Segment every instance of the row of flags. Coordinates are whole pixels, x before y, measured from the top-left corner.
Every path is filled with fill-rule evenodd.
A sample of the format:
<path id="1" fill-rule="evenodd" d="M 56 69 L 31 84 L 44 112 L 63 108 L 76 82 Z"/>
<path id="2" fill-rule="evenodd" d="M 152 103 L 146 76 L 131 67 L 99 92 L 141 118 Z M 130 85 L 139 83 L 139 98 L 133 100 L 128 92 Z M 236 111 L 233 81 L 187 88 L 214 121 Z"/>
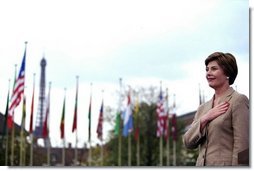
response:
<path id="1" fill-rule="evenodd" d="M 157 137 L 164 136 L 166 140 L 171 132 L 173 138 L 176 139 L 176 114 L 169 114 L 168 99 L 168 95 L 163 96 L 163 92 L 161 86 L 160 89 L 156 110 L 157 118 L 157 128 L 156 133 Z M 7 122 L 8 128 L 11 129 L 13 125 L 14 111 L 19 104 L 23 96 L 25 102 L 24 88 L 25 88 L 25 64 L 26 59 L 27 43 L 25 43 L 25 49 L 23 58 L 18 77 L 15 79 L 14 86 L 10 102 L 10 107 L 8 107 L 9 101 L 8 99 L 7 102 L 6 112 L 8 108 Z M 137 102 L 134 110 L 132 109 L 131 94 L 131 90 L 129 90 L 127 97 L 127 104 L 124 112 L 118 111 L 116 116 L 115 129 L 115 135 L 119 134 L 120 124 L 122 118 L 123 122 L 123 126 L 122 133 L 125 137 L 129 135 L 133 130 L 133 111 L 137 113 L 139 109 Z M 49 123 L 50 105 L 50 85 L 47 100 L 45 119 L 44 118 L 42 136 L 45 138 L 47 138 L 49 134 L 48 123 Z M 103 130 L 103 99 L 99 113 L 98 123 L 96 133 L 97 131 L 97 136 L 102 142 Z M 78 91 L 79 85 L 78 78 L 77 76 L 76 94 L 75 98 L 74 115 L 73 119 L 72 132 L 76 131 L 77 127 L 77 119 L 78 97 Z M 64 96 L 63 104 L 62 115 L 60 123 L 60 132 L 61 139 L 65 139 L 65 110 L 66 96 Z M 34 98 L 35 84 L 34 82 L 33 87 L 31 110 L 29 129 L 29 133 L 33 134 L 33 120 L 34 102 Z M 88 115 L 89 122 L 88 125 L 88 141 L 91 142 L 91 112 L 92 92 L 90 96 L 90 101 Z M 136 124 L 135 133 L 135 140 L 139 133 L 139 128 Z M 169 129 L 169 125 L 168 118 L 171 118 L 171 129 Z M 9 99 L 9 92 L 7 98 Z"/>
<path id="2" fill-rule="evenodd" d="M 6 108 L 5 117 L 5 121 L 3 127 L 3 132 L 6 133 L 6 128 L 11 129 L 13 128 L 14 122 L 14 116 L 15 110 L 19 105 L 23 96 L 23 102 L 21 127 L 25 127 L 24 121 L 26 116 L 26 98 L 24 93 L 25 87 L 25 74 L 26 58 L 27 46 L 27 42 L 25 42 L 25 49 L 20 68 L 18 77 L 16 79 L 16 75 L 15 74 L 13 89 L 11 99 L 10 98 L 10 91 L 8 91 Z M 46 110 L 45 117 L 43 123 L 42 136 L 43 138 L 47 138 L 49 134 L 49 127 L 50 103 L 50 87 L 52 86 L 49 86 L 49 90 L 47 99 L 46 100 Z M 102 141 L 103 131 L 103 99 L 102 102 L 100 110 L 98 122 L 97 131 L 98 138 Z M 75 100 L 74 115 L 72 128 L 72 132 L 76 131 L 77 127 L 77 120 L 78 98 L 78 78 L 77 80 L 76 95 Z M 34 80 L 33 87 L 31 109 L 29 129 L 29 133 L 32 134 L 33 132 L 34 105 L 35 82 Z M 62 115 L 60 125 L 60 132 L 61 139 L 64 139 L 65 135 L 65 105 L 66 97 L 64 97 L 63 107 L 62 111 Z M 89 110 L 88 114 L 89 122 L 89 142 L 91 139 L 91 109 L 92 95 L 91 93 L 90 99 Z M 9 104 L 10 101 L 10 106 Z"/>
<path id="3" fill-rule="evenodd" d="M 156 133 L 157 137 L 159 137 L 164 136 L 165 140 L 168 139 L 169 135 L 172 135 L 173 140 L 177 140 L 177 125 L 175 108 L 176 108 L 175 104 L 175 100 L 174 99 L 173 110 L 170 114 L 168 103 L 168 93 L 164 97 L 162 89 L 160 86 L 160 90 L 157 103 L 156 106 L 157 126 Z M 129 91 L 127 97 L 127 104 L 124 110 L 122 111 L 118 111 L 116 115 L 115 126 L 114 134 L 117 135 L 119 134 L 121 120 L 122 118 L 123 124 L 122 134 L 125 138 L 126 137 L 134 130 L 134 125 L 133 112 L 137 114 L 138 114 L 139 110 L 139 103 L 137 98 L 136 103 L 133 110 L 132 108 L 131 95 L 131 91 Z M 135 128 L 134 137 L 136 141 L 139 134 L 139 117 L 136 117 L 135 123 Z"/>

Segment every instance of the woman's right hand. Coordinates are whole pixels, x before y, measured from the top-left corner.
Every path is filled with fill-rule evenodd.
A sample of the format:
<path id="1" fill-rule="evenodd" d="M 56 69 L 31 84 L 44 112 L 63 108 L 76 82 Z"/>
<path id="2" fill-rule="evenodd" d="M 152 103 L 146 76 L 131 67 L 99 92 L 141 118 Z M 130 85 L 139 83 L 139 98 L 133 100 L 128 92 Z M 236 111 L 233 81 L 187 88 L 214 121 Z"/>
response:
<path id="1" fill-rule="evenodd" d="M 201 117 L 201 131 L 207 124 L 207 123 L 211 121 L 221 115 L 225 113 L 228 109 L 230 104 L 228 102 L 224 102 L 222 103 L 217 105 L 208 111 L 208 113 Z"/>

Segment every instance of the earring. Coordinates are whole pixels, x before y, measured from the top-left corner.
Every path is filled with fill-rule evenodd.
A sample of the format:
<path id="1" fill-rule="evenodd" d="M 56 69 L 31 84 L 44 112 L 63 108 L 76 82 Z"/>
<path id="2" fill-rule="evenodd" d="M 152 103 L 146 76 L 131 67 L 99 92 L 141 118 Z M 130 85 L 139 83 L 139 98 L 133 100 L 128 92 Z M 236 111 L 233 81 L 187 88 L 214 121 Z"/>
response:
<path id="1" fill-rule="evenodd" d="M 229 77 L 226 77 L 227 80 L 229 80 Z"/>

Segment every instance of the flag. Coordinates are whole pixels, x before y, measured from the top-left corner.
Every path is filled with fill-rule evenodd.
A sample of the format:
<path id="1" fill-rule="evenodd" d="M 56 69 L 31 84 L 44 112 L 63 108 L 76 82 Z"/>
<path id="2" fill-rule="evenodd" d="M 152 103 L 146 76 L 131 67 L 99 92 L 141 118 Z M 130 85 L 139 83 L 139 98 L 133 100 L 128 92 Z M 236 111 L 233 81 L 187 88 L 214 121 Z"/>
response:
<path id="1" fill-rule="evenodd" d="M 131 107 L 131 104 L 130 91 L 128 95 L 127 99 L 128 97 L 127 105 L 126 109 L 124 113 L 124 122 L 123 120 L 124 124 L 123 133 L 124 136 L 128 136 L 129 133 L 132 132 L 133 126 L 133 119 Z"/>
<path id="2" fill-rule="evenodd" d="M 173 114 L 172 117 L 172 137 L 175 142 L 177 139 L 177 119 L 176 114 Z"/>
<path id="3" fill-rule="evenodd" d="M 64 99 L 62 113 L 61 121 L 60 126 L 61 135 L 61 139 L 64 139 L 65 135 L 64 125 L 65 115 L 65 98 L 66 100 L 65 96 Z"/>
<path id="4" fill-rule="evenodd" d="M 33 119 L 34 105 L 34 96 L 35 86 L 35 82 L 34 80 L 33 89 L 32 100 L 31 104 L 31 108 L 30 123 L 29 130 L 30 134 L 33 133 Z"/>
<path id="5" fill-rule="evenodd" d="M 157 104 L 156 112 L 157 116 L 157 137 L 159 137 L 163 136 L 165 130 L 166 120 L 167 122 L 167 117 L 164 107 L 164 102 L 163 95 L 161 87 L 160 89 L 159 98 Z"/>
<path id="6" fill-rule="evenodd" d="M 134 119 L 135 127 L 135 132 L 134 137 L 136 141 L 138 140 L 139 132 L 140 131 L 139 124 L 139 99 L 137 98 L 134 110 L 135 116 L 135 121 Z"/>
<path id="7" fill-rule="evenodd" d="M 23 57 L 21 66 L 18 77 L 15 81 L 15 83 L 10 103 L 10 105 L 9 109 L 7 122 L 8 128 L 12 128 L 13 124 L 13 117 L 15 108 L 18 106 L 21 100 L 22 95 L 24 94 L 25 80 L 25 70 L 26 52 L 26 45 L 25 47 L 24 55 Z"/>
<path id="8" fill-rule="evenodd" d="M 47 101 L 46 112 L 45 121 L 44 119 L 42 134 L 43 138 L 47 138 L 49 135 L 49 131 L 48 124 L 49 120 L 48 122 L 49 118 L 48 120 L 49 116 L 50 110 L 50 86 L 49 84 L 49 89 Z"/>
<path id="9" fill-rule="evenodd" d="M 101 106 L 100 110 L 98 122 L 97 129 L 97 134 L 98 140 L 99 138 L 102 142 L 103 138 L 102 140 L 103 136 L 103 100 Z"/>
<path id="10" fill-rule="evenodd" d="M 116 114 L 115 125 L 114 131 L 114 135 L 118 136 L 117 135 L 119 134 L 121 121 L 121 113 L 119 110 Z"/>
<path id="11" fill-rule="evenodd" d="M 164 104 L 165 118 L 164 134 L 165 141 L 166 140 L 167 140 L 170 134 L 169 127 L 169 113 L 168 98 L 168 88 L 166 91 L 165 103 Z"/>
<path id="12" fill-rule="evenodd" d="M 26 111 L 26 97 L 24 94 L 23 98 L 23 102 L 22 113 L 21 128 L 24 129 L 25 125 Z"/>
<path id="13" fill-rule="evenodd" d="M 3 135 L 6 135 L 7 131 L 6 133 L 7 125 L 8 112 L 9 104 L 9 89 L 8 91 L 7 99 L 6 106 L 5 115 L 5 119 L 3 127 Z"/>
<path id="14" fill-rule="evenodd" d="M 88 126 L 88 140 L 90 143 L 91 137 L 91 109 L 92 95 L 90 95 L 89 111 L 88 112 L 88 123 L 89 121 Z"/>
<path id="15" fill-rule="evenodd" d="M 73 133 L 77 128 L 77 114 L 78 100 L 78 77 L 77 79 L 76 94 L 75 101 L 74 116 L 72 130 Z"/>

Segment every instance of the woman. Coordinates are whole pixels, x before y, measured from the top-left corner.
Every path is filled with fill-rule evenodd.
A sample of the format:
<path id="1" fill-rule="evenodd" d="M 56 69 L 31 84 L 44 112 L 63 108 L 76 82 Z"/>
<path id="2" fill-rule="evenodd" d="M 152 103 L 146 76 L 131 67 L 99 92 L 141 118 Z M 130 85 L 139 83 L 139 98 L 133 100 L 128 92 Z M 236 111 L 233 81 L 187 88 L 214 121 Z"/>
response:
<path id="1" fill-rule="evenodd" d="M 236 60 L 234 56 L 229 53 L 215 52 L 207 57 L 205 61 L 206 69 L 206 78 L 210 87 L 214 89 L 215 93 L 212 99 L 199 107 L 189 130 L 184 134 L 183 139 L 184 143 L 187 148 L 192 149 L 199 147 L 199 155 L 196 162 L 196 166 L 223 166 L 248 164 L 249 136 L 249 99 L 244 95 L 240 94 L 229 86 L 233 84 L 238 72 Z M 242 161 L 242 153 L 247 159 L 247 161 Z"/>

